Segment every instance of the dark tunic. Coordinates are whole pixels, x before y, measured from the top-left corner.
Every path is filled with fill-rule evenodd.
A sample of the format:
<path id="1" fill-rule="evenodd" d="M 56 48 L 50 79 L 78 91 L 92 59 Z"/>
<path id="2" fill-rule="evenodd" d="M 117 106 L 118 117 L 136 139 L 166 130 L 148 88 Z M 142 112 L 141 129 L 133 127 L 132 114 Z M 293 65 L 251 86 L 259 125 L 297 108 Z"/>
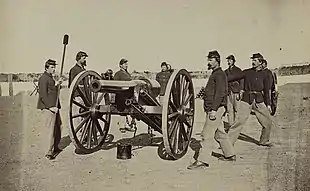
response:
<path id="1" fill-rule="evenodd" d="M 241 86 L 240 81 L 242 80 L 238 80 L 234 81 L 229 81 L 228 84 L 228 93 L 230 96 L 231 92 L 234 93 L 239 93 L 242 87 Z M 229 77 L 233 75 L 237 75 L 243 72 L 242 71 L 239 67 L 238 67 L 234 65 L 233 66 L 228 68 L 228 69 L 225 70 L 225 73 L 228 79 L 231 78 Z"/>
<path id="2" fill-rule="evenodd" d="M 55 81 L 52 76 L 52 75 L 46 72 L 44 72 L 42 76 L 39 79 L 39 84 L 38 82 L 39 90 L 39 96 L 37 104 L 37 109 L 48 109 L 56 106 L 57 91 L 57 87 L 55 85 Z M 62 108 L 60 106 L 60 102 L 58 102 L 58 108 Z"/>
<path id="3" fill-rule="evenodd" d="M 163 96 L 165 93 L 167 84 L 171 75 L 171 72 L 169 71 L 163 71 L 159 72 L 156 76 L 156 81 L 158 81 L 160 85 L 160 96 Z"/>
<path id="4" fill-rule="evenodd" d="M 242 76 L 244 80 L 244 92 L 242 100 L 250 104 L 252 104 L 255 99 L 256 104 L 257 103 L 261 103 L 265 101 L 265 105 L 270 105 L 270 96 L 269 91 L 271 87 L 270 86 L 269 78 L 266 71 L 263 70 L 257 71 L 253 68 L 251 68 L 243 71 L 243 75 Z"/>
<path id="5" fill-rule="evenodd" d="M 205 112 L 208 112 L 212 110 L 217 111 L 220 106 L 224 106 L 226 109 L 227 105 L 228 85 L 226 74 L 224 72 L 221 68 L 218 68 L 214 70 L 209 78 L 209 79 L 205 88 L 204 101 L 204 108 Z"/>
<path id="6" fill-rule="evenodd" d="M 82 67 L 77 64 L 75 66 L 70 69 L 69 74 L 69 79 L 68 86 L 70 87 L 71 84 L 73 80 L 80 72 L 85 71 L 85 68 Z"/>
<path id="7" fill-rule="evenodd" d="M 120 70 L 116 72 L 114 76 L 114 80 L 125 81 L 130 81 L 131 79 L 131 75 L 128 73 L 129 72 L 123 69 L 120 69 Z"/>

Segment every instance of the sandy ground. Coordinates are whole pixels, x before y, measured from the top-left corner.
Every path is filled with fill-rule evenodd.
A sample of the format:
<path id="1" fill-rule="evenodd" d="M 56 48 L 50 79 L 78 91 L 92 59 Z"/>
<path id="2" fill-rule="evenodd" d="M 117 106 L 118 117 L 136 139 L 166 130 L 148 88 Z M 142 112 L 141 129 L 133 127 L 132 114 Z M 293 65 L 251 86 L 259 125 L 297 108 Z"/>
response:
<path id="1" fill-rule="evenodd" d="M 294 190 L 306 191 L 310 189 L 310 133 L 309 126 L 310 120 L 309 116 L 310 104 L 310 84 L 287 84 L 279 88 L 280 93 L 278 111 L 274 118 L 275 126 L 272 133 L 272 139 L 277 145 L 272 148 L 265 148 L 255 145 L 260 135 L 261 128 L 254 115 L 250 117 L 240 139 L 235 146 L 238 154 L 236 162 L 220 162 L 215 158 L 210 168 L 190 171 L 186 169 L 198 145 L 193 142 L 187 154 L 182 158 L 176 161 L 163 160 L 158 153 L 158 146 L 154 143 L 161 143 L 161 134 L 153 139 L 153 145 L 150 145 L 150 138 L 146 135 L 147 129 L 144 124 L 138 123 L 138 136 L 135 142 L 132 160 L 116 160 L 116 149 L 115 144 L 110 144 L 100 151 L 86 155 L 76 154 L 75 149 L 68 136 L 67 117 L 67 90 L 63 90 L 61 94 L 63 125 L 61 146 L 65 150 L 53 161 L 47 160 L 44 156 L 47 146 L 47 129 L 41 129 L 42 121 L 39 111 L 35 109 L 37 97 L 32 97 L 19 95 L 12 97 L 0 97 L 0 108 L 0 149 L 1 154 L 0 169 L 0 190 L 6 191 L 17 190 L 35 190 L 39 191 L 72 190 L 76 191 L 97 190 L 114 191 L 122 190 L 135 191 L 182 190 L 239 191 L 275 190 L 279 191 Z M 195 138 L 195 133 L 200 132 L 204 121 L 204 116 L 201 100 L 197 100 L 193 138 Z M 110 132 L 114 137 L 113 143 L 123 138 L 132 137 L 132 133 L 121 134 L 116 123 L 118 117 L 113 117 Z M 214 151 L 220 153 L 220 150 Z"/>

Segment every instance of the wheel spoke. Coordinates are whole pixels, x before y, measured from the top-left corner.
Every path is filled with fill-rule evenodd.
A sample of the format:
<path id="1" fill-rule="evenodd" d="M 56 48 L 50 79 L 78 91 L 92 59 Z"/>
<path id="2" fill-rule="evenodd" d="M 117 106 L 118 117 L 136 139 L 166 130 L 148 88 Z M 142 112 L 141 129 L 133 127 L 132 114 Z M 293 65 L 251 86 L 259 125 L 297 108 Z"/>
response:
<path id="1" fill-rule="evenodd" d="M 88 116 L 81 121 L 81 122 L 77 127 L 75 131 L 75 133 L 76 135 L 87 121 L 88 123 L 89 118 L 90 120 L 90 115 Z"/>
<path id="2" fill-rule="evenodd" d="M 179 115 L 179 113 L 178 112 L 174 112 L 168 115 L 168 120 L 170 120 L 170 119 L 175 117 Z"/>
<path id="3" fill-rule="evenodd" d="M 74 100 L 71 102 L 78 106 L 86 110 L 88 109 L 86 106 Z"/>
<path id="4" fill-rule="evenodd" d="M 76 115 L 72 116 L 73 119 L 79 117 L 89 114 L 91 111 L 87 111 L 80 113 Z"/>
<path id="5" fill-rule="evenodd" d="M 83 80 L 85 94 L 87 99 L 90 101 L 92 101 L 91 94 L 88 82 L 89 82 L 89 76 L 86 76 Z"/>
<path id="6" fill-rule="evenodd" d="M 88 127 L 90 123 L 90 117 L 87 121 L 87 122 L 82 132 L 82 134 L 80 138 L 80 143 L 83 144 L 85 136 L 86 136 Z"/>
<path id="7" fill-rule="evenodd" d="M 92 133 L 92 125 L 93 121 L 91 119 L 91 122 L 89 124 L 88 133 L 87 146 L 90 150 L 91 149 L 91 145 Z"/>
<path id="8" fill-rule="evenodd" d="M 186 100 L 187 99 L 185 99 L 188 94 L 188 91 L 189 83 L 185 81 L 185 85 L 184 90 L 186 91 L 183 91 L 183 97 L 182 104 L 186 106 L 188 104 L 185 104 Z"/>
<path id="9" fill-rule="evenodd" d="M 101 94 L 98 99 L 97 98 L 96 104 L 100 104 L 101 102 L 104 97 L 105 93 L 101 93 Z"/>
<path id="10" fill-rule="evenodd" d="M 90 106 L 91 106 L 91 105 L 87 97 L 83 91 L 82 91 L 80 87 L 77 87 L 77 90 L 83 101 L 85 105 Z M 85 88 L 86 87 L 82 88 L 85 89 Z"/>
<path id="11" fill-rule="evenodd" d="M 194 116 L 194 112 L 193 114 L 194 109 L 190 108 L 187 108 L 185 111 L 185 115 L 188 116 Z M 188 110 L 190 111 L 187 111 Z"/>
<path id="12" fill-rule="evenodd" d="M 180 133 L 183 137 L 185 141 L 188 141 L 189 139 L 185 128 L 183 123 L 181 123 L 180 128 Z"/>
<path id="13" fill-rule="evenodd" d="M 184 106 L 187 106 L 190 100 L 193 96 L 193 94 L 190 94 L 183 103 Z"/>
<path id="14" fill-rule="evenodd" d="M 184 119 L 184 122 L 190 129 L 192 126 L 188 120 L 187 116 L 185 121 Z"/>
<path id="15" fill-rule="evenodd" d="M 169 101 L 169 105 L 173 111 L 177 111 L 178 109 L 176 105 L 170 100 Z"/>
<path id="16" fill-rule="evenodd" d="M 98 118 L 105 123 L 107 123 L 107 120 L 103 118 Z"/>
<path id="17" fill-rule="evenodd" d="M 183 90 L 184 92 L 183 85 L 183 77 L 185 76 L 180 76 L 179 91 L 180 89 L 179 93 L 179 97 L 180 95 L 179 100 L 179 104 L 182 105 L 183 99 Z"/>
<path id="18" fill-rule="evenodd" d="M 101 136 L 104 136 L 104 133 L 98 120 L 99 119 L 95 119 L 94 122 L 96 126 L 96 127 L 99 132 Z"/>
<path id="19" fill-rule="evenodd" d="M 94 145 L 98 145 L 97 132 L 97 128 L 95 122 L 96 121 L 92 121 L 92 126 L 93 126 L 92 130 L 94 141 Z"/>
<path id="20" fill-rule="evenodd" d="M 98 95 L 98 93 L 93 93 L 93 103 L 97 103 Z"/>
<path id="21" fill-rule="evenodd" d="M 175 127 L 178 121 L 179 115 L 176 119 L 175 118 L 169 127 L 168 130 L 168 137 L 171 138 L 171 136 L 175 129 Z"/>
<path id="22" fill-rule="evenodd" d="M 176 154 L 177 152 L 178 146 L 177 142 L 178 143 L 179 138 L 178 134 L 179 130 L 179 121 L 177 121 L 176 127 L 173 133 L 171 138 L 172 142 L 172 147 L 175 152 Z"/>

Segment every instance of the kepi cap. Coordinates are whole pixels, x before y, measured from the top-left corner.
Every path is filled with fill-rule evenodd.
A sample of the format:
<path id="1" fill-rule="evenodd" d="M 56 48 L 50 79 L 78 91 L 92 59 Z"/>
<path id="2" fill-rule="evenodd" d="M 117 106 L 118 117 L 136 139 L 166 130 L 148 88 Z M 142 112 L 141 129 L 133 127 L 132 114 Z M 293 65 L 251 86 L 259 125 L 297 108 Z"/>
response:
<path id="1" fill-rule="evenodd" d="M 79 51 L 76 56 L 76 61 L 79 61 L 83 56 L 88 57 L 88 54 L 87 53 L 83 51 Z"/>
<path id="2" fill-rule="evenodd" d="M 120 61 L 119 65 L 123 65 L 123 64 L 128 62 L 128 60 L 123 58 L 120 60 Z"/>
<path id="3" fill-rule="evenodd" d="M 252 59 L 257 58 L 259 58 L 263 59 L 263 56 L 259 53 L 255 53 L 251 56 L 253 57 L 249 57 Z"/>
<path id="4" fill-rule="evenodd" d="M 161 64 L 161 68 L 163 66 L 169 67 L 168 66 L 166 62 L 162 62 Z"/>
<path id="5" fill-rule="evenodd" d="M 234 61 L 236 61 L 234 55 L 230 55 L 225 59 L 230 59 Z"/>
<path id="6" fill-rule="evenodd" d="M 220 53 L 219 55 L 218 51 L 214 50 L 215 51 L 211 51 L 209 52 L 207 57 L 210 58 L 220 58 Z"/>
<path id="7" fill-rule="evenodd" d="M 48 59 L 45 63 L 45 65 L 57 65 L 56 61 L 51 59 Z"/>

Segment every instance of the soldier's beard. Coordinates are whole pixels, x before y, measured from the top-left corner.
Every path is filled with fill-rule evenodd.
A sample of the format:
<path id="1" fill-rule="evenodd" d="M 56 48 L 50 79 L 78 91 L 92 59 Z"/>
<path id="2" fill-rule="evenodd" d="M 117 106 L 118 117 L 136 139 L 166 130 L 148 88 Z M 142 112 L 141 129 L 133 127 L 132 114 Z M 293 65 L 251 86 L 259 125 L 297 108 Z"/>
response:
<path id="1" fill-rule="evenodd" d="M 81 63 L 83 66 L 87 66 L 86 61 L 84 61 Z"/>
<path id="2" fill-rule="evenodd" d="M 212 69 L 212 66 L 208 64 L 208 70 Z"/>

